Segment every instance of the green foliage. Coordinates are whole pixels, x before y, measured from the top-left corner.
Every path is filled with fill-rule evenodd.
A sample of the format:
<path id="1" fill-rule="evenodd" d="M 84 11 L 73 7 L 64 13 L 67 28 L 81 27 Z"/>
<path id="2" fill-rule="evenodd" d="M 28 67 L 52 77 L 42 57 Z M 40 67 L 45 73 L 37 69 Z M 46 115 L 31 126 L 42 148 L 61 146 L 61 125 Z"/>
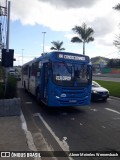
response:
<path id="1" fill-rule="evenodd" d="M 61 41 L 54 41 L 50 43 L 54 44 L 52 45 L 54 46 L 49 49 L 54 50 L 61 51 L 66 49 L 64 48 L 62 48 L 63 42 L 64 41 L 59 42 Z"/>
<path id="2" fill-rule="evenodd" d="M 0 99 L 7 98 L 5 99 L 12 98 L 13 98 L 17 96 L 17 81 L 15 77 L 10 75 L 8 75 L 8 82 L 6 88 L 6 95 L 5 92 L 5 84 L 2 82 L 0 82 Z"/>
<path id="3" fill-rule="evenodd" d="M 92 58 L 91 59 L 91 63 L 94 64 L 99 64 L 105 62 L 107 64 L 109 60 L 109 58 L 101 57 L 102 56 L 97 56 Z"/>
<path id="4" fill-rule="evenodd" d="M 94 30 L 90 27 L 86 27 L 88 26 L 84 23 L 83 22 L 82 26 L 76 26 L 73 28 L 72 29 L 78 36 L 72 38 L 71 41 L 71 42 L 75 43 L 73 42 L 78 43 L 83 43 L 83 56 L 85 53 L 85 43 L 88 43 L 95 40 L 94 39 L 92 36 L 94 32 Z"/>
<path id="5" fill-rule="evenodd" d="M 108 62 L 107 67 L 114 68 L 120 68 L 120 59 L 110 59 Z"/>
<path id="6" fill-rule="evenodd" d="M 5 74 L 4 68 L 0 66 L 0 80 L 1 82 L 4 78 L 4 74 Z"/>
<path id="7" fill-rule="evenodd" d="M 3 82 L 0 82 L 0 99 L 3 99 L 4 97 L 4 86 Z"/>
<path id="8" fill-rule="evenodd" d="M 10 75 L 8 75 L 8 81 L 6 91 L 6 98 L 12 98 L 16 97 L 17 89 L 17 81 L 15 77 Z"/>
<path id="9" fill-rule="evenodd" d="M 104 87 L 109 90 L 110 94 L 110 96 L 120 97 L 120 82 L 116 82 L 106 81 L 98 80 L 94 80 L 97 82 L 103 87 Z"/>
<path id="10" fill-rule="evenodd" d="M 120 3 L 119 3 L 114 7 L 113 8 L 113 9 L 120 10 Z"/>

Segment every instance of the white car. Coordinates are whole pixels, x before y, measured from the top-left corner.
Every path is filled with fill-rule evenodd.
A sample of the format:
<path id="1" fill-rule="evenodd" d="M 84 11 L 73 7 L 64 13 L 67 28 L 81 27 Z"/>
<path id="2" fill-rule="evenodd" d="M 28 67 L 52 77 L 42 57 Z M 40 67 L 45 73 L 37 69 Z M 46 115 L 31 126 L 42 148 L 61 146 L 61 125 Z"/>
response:
<path id="1" fill-rule="evenodd" d="M 12 75 L 16 76 L 15 75 L 15 69 L 11 68 L 9 70 L 9 74 Z"/>
<path id="2" fill-rule="evenodd" d="M 94 101 L 100 100 L 105 101 L 106 101 L 109 96 L 109 91 L 105 88 L 99 85 L 97 82 L 93 81 L 92 82 L 92 91 L 91 100 Z"/>

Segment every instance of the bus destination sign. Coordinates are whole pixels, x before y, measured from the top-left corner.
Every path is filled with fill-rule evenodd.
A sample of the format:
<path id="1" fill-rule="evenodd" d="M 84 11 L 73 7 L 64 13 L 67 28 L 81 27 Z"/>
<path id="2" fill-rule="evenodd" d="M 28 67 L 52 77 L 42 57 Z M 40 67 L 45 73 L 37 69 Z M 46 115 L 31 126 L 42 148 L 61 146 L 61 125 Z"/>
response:
<path id="1" fill-rule="evenodd" d="M 85 61 L 85 57 L 81 56 L 74 55 L 76 56 L 72 55 L 62 54 L 58 54 L 58 58 L 63 59 L 73 60 L 80 61 Z"/>

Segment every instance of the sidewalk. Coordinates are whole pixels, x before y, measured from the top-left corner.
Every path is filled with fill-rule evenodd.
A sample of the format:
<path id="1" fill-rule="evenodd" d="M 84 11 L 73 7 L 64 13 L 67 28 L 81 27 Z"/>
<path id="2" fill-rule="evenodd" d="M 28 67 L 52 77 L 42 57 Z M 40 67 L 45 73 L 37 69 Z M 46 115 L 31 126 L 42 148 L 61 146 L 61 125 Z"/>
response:
<path id="1" fill-rule="evenodd" d="M 7 117 L 0 117 L 0 151 L 29 151 L 27 144 L 27 141 L 25 135 L 24 130 L 22 129 L 20 116 L 7 116 L 9 117 L 5 116 Z"/>
<path id="2" fill-rule="evenodd" d="M 29 160 L 36 160 L 36 158 L 24 157 L 26 158 L 22 157 L 18 158 L 19 157 L 10 157 L 5 158 L 1 157 L 1 152 L 6 152 L 13 151 L 11 152 L 18 151 L 18 154 L 21 150 L 22 152 L 29 151 L 30 151 L 29 146 L 27 143 L 27 140 L 25 132 L 22 128 L 22 124 L 21 117 L 19 116 L 6 116 L 4 117 L 0 117 L 0 160 L 14 160 L 12 159 L 16 160 L 20 159 Z"/>

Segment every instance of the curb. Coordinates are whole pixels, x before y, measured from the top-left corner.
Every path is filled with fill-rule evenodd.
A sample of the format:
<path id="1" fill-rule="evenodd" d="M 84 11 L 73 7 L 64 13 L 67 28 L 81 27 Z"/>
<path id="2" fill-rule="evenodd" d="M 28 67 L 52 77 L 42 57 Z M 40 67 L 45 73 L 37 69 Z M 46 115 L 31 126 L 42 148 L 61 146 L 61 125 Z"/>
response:
<path id="1" fill-rule="evenodd" d="M 1 99 L 0 102 L 0 116 L 19 116 L 21 113 L 21 99 L 19 98 L 15 98 L 11 99 Z"/>
<path id="2" fill-rule="evenodd" d="M 119 100 L 120 102 L 120 98 L 118 97 L 110 96 L 111 99 Z"/>

